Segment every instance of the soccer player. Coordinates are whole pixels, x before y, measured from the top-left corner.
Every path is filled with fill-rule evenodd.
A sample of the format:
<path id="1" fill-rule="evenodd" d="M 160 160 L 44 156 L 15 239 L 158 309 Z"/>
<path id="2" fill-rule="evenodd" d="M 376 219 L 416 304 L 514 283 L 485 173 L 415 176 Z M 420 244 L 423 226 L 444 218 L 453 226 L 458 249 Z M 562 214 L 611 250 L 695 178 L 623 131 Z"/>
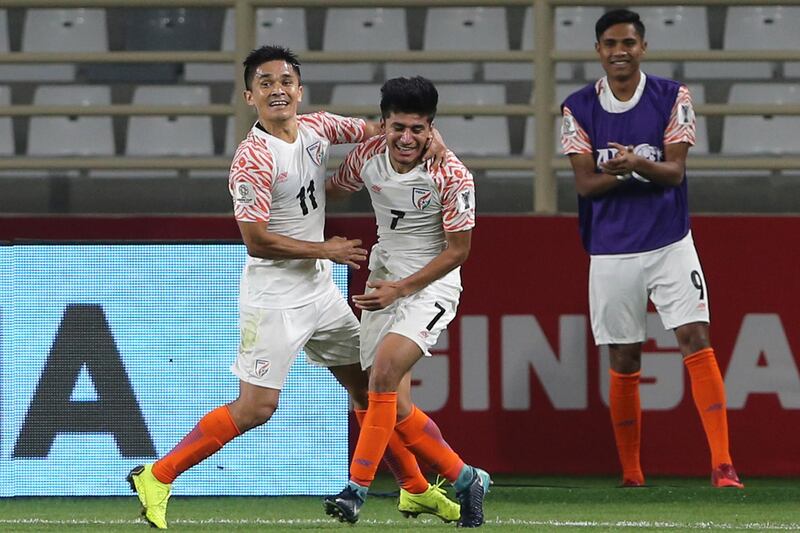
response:
<path id="1" fill-rule="evenodd" d="M 645 327 L 648 297 L 653 302 L 665 327 L 674 330 L 691 382 L 692 395 L 711 450 L 711 484 L 716 487 L 743 487 L 733 467 L 729 449 L 724 385 L 709 338 L 709 307 L 708 290 L 690 230 L 685 165 L 689 146 L 695 143 L 695 120 L 690 93 L 684 84 L 643 73 L 639 64 L 646 51 L 645 29 L 637 13 L 623 9 L 606 12 L 596 23 L 596 51 L 607 76 L 570 95 L 562 105 L 563 122 L 561 136 L 564 153 L 569 155 L 579 199 L 579 224 L 583 244 L 590 256 L 589 298 L 592 329 L 596 344 L 610 347 L 610 412 L 621 466 L 623 486 L 640 486 L 646 483 L 640 463 L 641 413 L 639 387 L 642 342 L 646 339 Z"/>
<path id="2" fill-rule="evenodd" d="M 468 257 L 475 220 L 475 200 L 473 178 L 463 164 L 450 152 L 442 167 L 434 172 L 422 159 L 422 151 L 436 112 L 438 94 L 433 84 L 422 77 L 389 79 L 381 88 L 382 135 L 360 143 L 348 156 L 327 184 L 329 195 L 340 196 L 368 188 L 378 225 L 378 243 L 372 248 L 369 264 L 370 273 L 365 294 L 352 297 L 357 308 L 361 309 L 361 359 L 363 368 L 370 368 L 369 402 L 350 468 L 350 481 L 341 493 L 325 498 L 326 513 L 354 524 L 388 442 L 395 431 L 406 447 L 453 484 L 460 504 L 460 527 L 477 527 L 483 524 L 483 500 L 492 480 L 485 471 L 468 465 L 446 444 L 435 422 L 411 402 L 410 370 L 421 357 L 430 355 L 429 350 L 455 315 L 461 290 L 460 267 Z"/>
<path id="3" fill-rule="evenodd" d="M 204 460 L 239 435 L 268 421 L 277 407 L 281 389 L 297 352 L 304 346 L 310 360 L 327 368 L 349 392 L 356 410 L 367 409 L 367 375 L 359 363 L 359 323 L 331 279 L 330 260 L 356 268 L 367 256 L 359 241 L 336 236 L 324 241 L 325 173 L 329 144 L 361 142 L 379 131 L 379 124 L 323 113 L 296 115 L 303 94 L 298 59 L 291 51 L 280 47 L 267 46 L 252 51 L 245 61 L 245 100 L 258 111 L 258 120 L 235 153 L 229 175 L 229 190 L 233 199 L 235 217 L 248 252 L 240 287 L 240 343 L 238 356 L 230 370 L 240 379 L 239 398 L 206 414 L 175 448 L 155 463 L 134 468 L 127 478 L 142 503 L 145 517 L 156 528 L 167 528 L 166 511 L 171 484 L 181 473 Z M 427 484 L 413 455 L 398 443 L 390 448 L 391 462 L 402 487 L 400 510 L 411 514 L 429 512 L 450 521 L 458 519 L 459 506 L 445 497 L 443 489 Z M 440 146 L 440 158 L 445 155 L 445 148 Z"/>

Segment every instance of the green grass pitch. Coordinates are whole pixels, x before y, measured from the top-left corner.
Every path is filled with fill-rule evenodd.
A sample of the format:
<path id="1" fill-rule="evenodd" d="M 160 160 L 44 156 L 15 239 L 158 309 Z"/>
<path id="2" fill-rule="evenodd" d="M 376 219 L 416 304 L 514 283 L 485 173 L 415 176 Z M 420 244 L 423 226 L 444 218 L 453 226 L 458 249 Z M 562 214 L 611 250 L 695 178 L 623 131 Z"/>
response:
<path id="1" fill-rule="evenodd" d="M 651 478 L 645 488 L 623 489 L 615 487 L 617 478 L 496 476 L 494 485 L 485 503 L 486 530 L 568 532 L 633 531 L 800 531 L 800 481 L 792 479 L 758 478 L 745 479 L 746 489 L 713 489 L 705 478 Z M 359 523 L 353 526 L 336 522 L 324 515 L 320 497 L 259 498 L 255 497 L 180 497 L 179 484 L 170 502 L 168 517 L 171 531 L 342 531 L 354 533 L 358 530 L 381 531 L 452 531 L 455 524 L 444 524 L 433 518 L 405 519 L 395 510 L 396 498 L 388 495 L 393 489 L 392 479 L 380 478 L 362 511 Z M 133 495 L 127 497 L 101 498 L 0 498 L 0 532 L 73 531 L 109 532 L 150 531 L 145 522 L 138 518 L 139 501 Z"/>

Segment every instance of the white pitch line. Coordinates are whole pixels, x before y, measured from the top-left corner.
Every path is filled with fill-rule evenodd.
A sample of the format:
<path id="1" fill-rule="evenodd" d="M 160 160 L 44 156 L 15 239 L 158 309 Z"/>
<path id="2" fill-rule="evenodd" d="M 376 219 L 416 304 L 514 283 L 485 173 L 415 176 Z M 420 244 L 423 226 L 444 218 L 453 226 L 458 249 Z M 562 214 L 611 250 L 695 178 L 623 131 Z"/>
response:
<path id="1" fill-rule="evenodd" d="M 684 530 L 765 531 L 800 531 L 800 523 L 773 523 L 769 522 L 747 523 L 689 522 L 651 521 L 613 521 L 553 520 L 531 520 L 494 518 L 486 520 L 486 524 L 502 526 L 541 526 L 553 528 L 564 527 L 593 529 L 594 528 L 621 528 L 630 529 L 653 528 Z M 191 525 L 248 525 L 271 526 L 287 525 L 306 526 L 336 523 L 331 519 L 234 519 L 215 518 L 211 519 L 173 519 L 169 523 Z M 144 523 L 143 519 L 129 520 L 103 520 L 81 519 L 59 520 L 32 518 L 22 519 L 0 519 L 0 524 L 15 525 L 130 525 Z M 409 524 L 398 520 L 379 520 L 363 519 L 358 521 L 363 524 L 392 526 Z M 424 522 L 439 522 L 431 519 Z"/>

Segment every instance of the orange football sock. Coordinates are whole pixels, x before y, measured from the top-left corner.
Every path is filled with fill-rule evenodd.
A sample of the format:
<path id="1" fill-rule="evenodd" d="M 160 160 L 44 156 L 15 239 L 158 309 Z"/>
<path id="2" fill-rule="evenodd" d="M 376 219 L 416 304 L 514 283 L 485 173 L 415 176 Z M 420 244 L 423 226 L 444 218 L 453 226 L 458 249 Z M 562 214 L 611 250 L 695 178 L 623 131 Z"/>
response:
<path id="1" fill-rule="evenodd" d="M 423 475 L 414 456 L 410 451 L 406 449 L 395 430 L 390 437 L 386 451 L 384 455 L 384 461 L 394 476 L 400 486 L 407 491 L 414 494 L 420 494 L 426 491 L 428 487 L 428 481 Z M 354 410 L 359 425 L 362 425 L 366 410 Z"/>
<path id="2" fill-rule="evenodd" d="M 630 481 L 643 484 L 644 478 L 640 463 L 641 411 L 639 392 L 639 386 L 640 372 L 628 374 L 622 374 L 610 369 L 610 380 L 609 403 L 611 417 L 619 459 L 623 470 L 623 482 Z"/>
<path id="3" fill-rule="evenodd" d="M 154 477 L 164 483 L 172 483 L 180 474 L 218 451 L 228 442 L 241 434 L 230 414 L 227 405 L 223 405 L 207 413 L 185 437 L 165 456 L 154 464 L 152 470 Z"/>
<path id="4" fill-rule="evenodd" d="M 396 430 L 405 446 L 435 471 L 451 482 L 455 482 L 464 464 L 460 457 L 453 451 L 443 438 L 437 425 L 421 410 L 414 406 L 410 415 L 396 425 Z"/>
<path id="5" fill-rule="evenodd" d="M 368 487 L 374 479 L 378 465 L 386 449 L 396 423 L 397 403 L 397 392 L 375 392 L 369 391 L 369 407 L 364 417 L 361 430 L 350 467 L 350 480 L 364 487 Z"/>
<path id="6" fill-rule="evenodd" d="M 706 348 L 686 357 L 684 361 L 689 373 L 693 398 L 704 428 L 711 452 L 712 469 L 724 463 L 732 464 L 729 449 L 726 403 L 724 383 L 712 348 Z"/>

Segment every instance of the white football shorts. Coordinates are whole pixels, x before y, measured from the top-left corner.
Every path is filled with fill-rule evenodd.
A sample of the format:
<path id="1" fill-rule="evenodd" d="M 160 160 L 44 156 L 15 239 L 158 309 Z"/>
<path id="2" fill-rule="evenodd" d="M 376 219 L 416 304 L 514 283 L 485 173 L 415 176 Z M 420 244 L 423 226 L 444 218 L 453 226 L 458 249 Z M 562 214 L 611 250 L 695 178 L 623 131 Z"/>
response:
<path id="1" fill-rule="evenodd" d="M 709 322 L 709 310 L 708 289 L 690 231 L 686 237 L 677 242 L 656 250 L 634 254 L 598 255 L 591 256 L 589 279 L 589 297 L 592 331 L 597 345 L 638 343 L 646 341 L 646 319 L 648 298 L 652 301 L 666 330 L 695 322 Z"/>
<path id="2" fill-rule="evenodd" d="M 399 299 L 385 309 L 374 311 L 362 311 L 361 322 L 361 365 L 364 370 L 372 366 L 378 346 L 387 333 L 395 333 L 411 339 L 420 347 L 424 356 L 430 356 L 430 349 L 435 345 L 440 334 L 455 317 L 461 291 L 459 270 L 454 270 L 416 293 Z M 369 280 L 384 279 L 380 271 L 371 273 Z"/>
<path id="3" fill-rule="evenodd" d="M 359 322 L 337 288 L 332 281 L 323 296 L 301 307 L 284 309 L 268 309 L 249 306 L 240 301 L 240 342 L 238 356 L 231 368 L 232 373 L 244 382 L 280 390 L 298 352 L 304 347 L 309 361 L 319 366 L 328 367 L 359 363 Z"/>

